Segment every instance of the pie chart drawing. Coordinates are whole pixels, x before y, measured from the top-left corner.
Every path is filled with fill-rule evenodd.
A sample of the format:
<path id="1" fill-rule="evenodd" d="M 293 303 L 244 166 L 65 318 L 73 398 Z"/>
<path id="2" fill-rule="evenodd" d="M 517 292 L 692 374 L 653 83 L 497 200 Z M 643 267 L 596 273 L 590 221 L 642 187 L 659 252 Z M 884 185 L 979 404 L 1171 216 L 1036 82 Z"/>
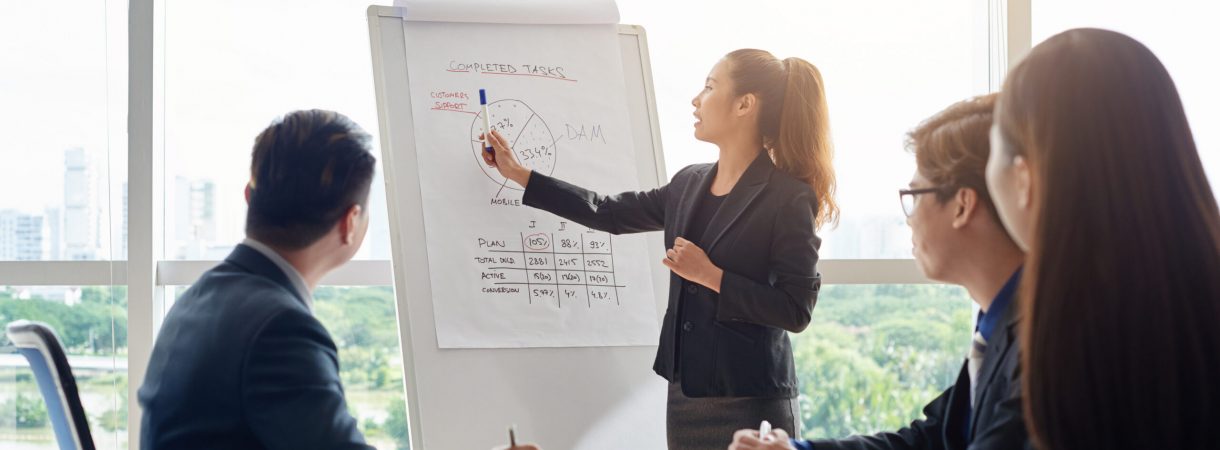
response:
<path id="1" fill-rule="evenodd" d="M 510 144 L 518 160 L 523 166 L 550 176 L 554 171 L 557 153 L 556 140 L 549 127 L 542 118 L 523 101 L 512 99 L 504 99 L 487 104 L 492 129 L 497 130 Z M 471 125 L 470 136 L 472 152 L 479 167 L 488 178 L 498 186 L 520 191 L 521 187 L 515 183 L 507 180 L 494 168 L 487 166 L 482 157 L 483 144 L 479 137 L 483 130 L 483 114 L 480 110 Z"/>

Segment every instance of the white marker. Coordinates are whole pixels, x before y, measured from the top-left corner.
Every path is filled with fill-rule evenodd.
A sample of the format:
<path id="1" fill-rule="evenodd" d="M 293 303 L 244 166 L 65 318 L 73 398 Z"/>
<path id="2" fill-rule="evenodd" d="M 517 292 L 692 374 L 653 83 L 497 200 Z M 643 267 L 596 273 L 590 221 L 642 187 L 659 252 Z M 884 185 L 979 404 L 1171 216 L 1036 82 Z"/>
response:
<path id="1" fill-rule="evenodd" d="M 760 439 L 764 442 L 768 442 L 772 440 L 770 436 L 772 427 L 769 421 L 763 420 L 760 425 L 759 433 Z"/>

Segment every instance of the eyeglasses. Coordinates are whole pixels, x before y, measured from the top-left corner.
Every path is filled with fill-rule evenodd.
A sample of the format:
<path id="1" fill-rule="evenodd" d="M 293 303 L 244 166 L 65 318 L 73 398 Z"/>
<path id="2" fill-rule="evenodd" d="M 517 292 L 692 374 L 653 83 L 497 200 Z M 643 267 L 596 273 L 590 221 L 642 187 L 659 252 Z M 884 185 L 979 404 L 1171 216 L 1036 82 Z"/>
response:
<path id="1" fill-rule="evenodd" d="M 934 187 L 911 189 L 899 189 L 900 202 L 905 216 L 909 218 L 914 212 L 916 204 L 916 196 L 922 194 L 944 192 L 949 186 L 938 186 Z"/>

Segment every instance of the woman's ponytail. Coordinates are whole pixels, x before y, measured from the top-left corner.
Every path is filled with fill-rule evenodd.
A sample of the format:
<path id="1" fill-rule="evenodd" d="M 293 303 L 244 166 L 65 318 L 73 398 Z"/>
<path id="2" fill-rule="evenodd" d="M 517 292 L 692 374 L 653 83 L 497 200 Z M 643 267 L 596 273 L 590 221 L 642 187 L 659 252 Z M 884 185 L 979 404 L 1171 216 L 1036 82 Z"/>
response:
<path id="1" fill-rule="evenodd" d="M 725 56 L 732 64 L 732 77 L 738 96 L 753 92 L 760 100 L 759 128 L 765 146 L 778 169 L 809 184 L 815 193 L 818 206 L 815 221 L 817 227 L 837 222 L 839 211 L 834 198 L 836 181 L 832 164 L 833 148 L 830 133 L 828 111 L 821 74 L 815 65 L 794 56 L 780 61 L 767 51 L 743 48 Z"/>

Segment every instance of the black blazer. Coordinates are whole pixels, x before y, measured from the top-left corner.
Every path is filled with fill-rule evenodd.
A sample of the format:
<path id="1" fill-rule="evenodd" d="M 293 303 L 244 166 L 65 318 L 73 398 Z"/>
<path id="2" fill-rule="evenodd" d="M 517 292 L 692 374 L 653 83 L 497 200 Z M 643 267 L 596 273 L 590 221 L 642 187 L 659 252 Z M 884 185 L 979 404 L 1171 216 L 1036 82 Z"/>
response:
<path id="1" fill-rule="evenodd" d="M 273 262 L 254 249 L 240 244 L 222 264 L 204 274 L 173 306 L 161 328 L 138 399 L 143 409 L 140 449 L 369 449 L 347 409 L 340 379 L 336 347 L 325 328 L 315 319 L 286 276 Z"/>
<path id="2" fill-rule="evenodd" d="M 987 345 L 977 387 L 978 405 L 970 419 L 970 442 L 963 442 L 961 424 L 969 409 L 970 385 L 967 368 L 964 363 L 956 383 L 924 408 L 924 420 L 915 420 L 911 425 L 896 432 L 889 432 L 868 436 L 854 436 L 846 439 L 813 441 L 813 449 L 861 450 L 904 449 L 946 450 L 1021 449 L 1030 448 L 1023 420 L 1020 392 L 1018 339 L 1016 333 L 1019 305 L 1014 301 L 1005 313 L 1005 328 L 995 330 L 995 341 Z"/>
<path id="3" fill-rule="evenodd" d="M 654 371 L 671 382 L 675 381 L 674 368 L 676 333 L 682 333 L 679 371 L 683 393 L 690 397 L 754 397 L 793 398 L 798 392 L 788 332 L 801 332 L 809 323 L 820 286 L 820 276 L 816 270 L 820 240 L 815 234 L 816 198 L 807 184 L 775 168 L 767 152 L 761 152 L 726 198 L 705 231 L 703 249 L 724 273 L 720 294 L 671 274 L 668 308 L 664 317 Z M 713 163 L 685 167 L 666 185 L 655 190 L 604 196 L 535 172 L 530 177 L 522 202 L 598 230 L 616 234 L 663 230 L 667 249 L 687 230 L 698 199 L 711 188 Z M 684 288 L 688 295 L 679 319 L 678 304 Z"/>

